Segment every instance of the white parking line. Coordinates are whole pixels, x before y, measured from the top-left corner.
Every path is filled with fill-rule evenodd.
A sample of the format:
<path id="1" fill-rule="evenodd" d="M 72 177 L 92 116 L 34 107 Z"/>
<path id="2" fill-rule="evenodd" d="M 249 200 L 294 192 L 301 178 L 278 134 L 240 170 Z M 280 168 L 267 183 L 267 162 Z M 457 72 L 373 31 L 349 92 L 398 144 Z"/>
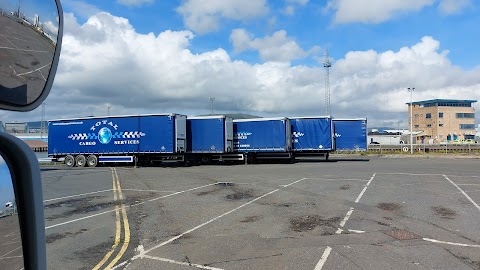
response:
<path id="1" fill-rule="evenodd" d="M 161 261 L 171 263 L 179 265 L 189 266 L 194 267 L 201 269 L 214 270 L 224 270 L 220 268 L 211 267 L 197 264 L 185 262 L 181 262 L 169 259 L 151 256 L 147 255 L 143 255 L 142 258 L 146 258 Z"/>
<path id="2" fill-rule="evenodd" d="M 144 251 L 128 260 L 121 263 L 112 269 L 115 269 L 124 265 L 129 264 L 133 261 L 144 256 L 148 253 L 152 251 L 168 244 L 182 237 L 187 234 L 188 234 L 209 224 L 242 208 L 251 204 L 254 202 L 281 190 L 282 189 L 276 189 L 269 192 L 247 202 L 231 210 L 209 220 L 191 229 L 184 232 L 157 245 L 149 249 Z M 283 186 L 283 188 L 288 187 L 292 185 L 300 182 L 306 180 L 306 178 L 302 178 L 291 183 Z"/>
<path id="3" fill-rule="evenodd" d="M 445 244 L 459 246 L 467 247 L 471 247 L 480 248 L 480 245 L 470 244 L 457 243 L 451 242 L 443 241 L 427 238 L 421 238 L 425 241 L 427 241 L 435 243 Z"/>
<path id="4" fill-rule="evenodd" d="M 0 259 L 5 258 L 5 256 L 11 253 L 12 253 L 17 250 L 23 247 L 21 246 L 18 247 L 12 250 L 1 256 L 0 255 Z"/>
<path id="5" fill-rule="evenodd" d="M 374 178 L 376 175 L 376 173 L 374 173 L 371 178 L 370 178 L 368 182 L 364 188 L 355 201 L 355 203 L 358 203 L 363 195 L 364 193 L 367 189 L 371 182 Z"/>
<path id="6" fill-rule="evenodd" d="M 23 255 L 19 255 L 17 256 L 13 256 L 5 257 L 1 257 L 0 260 L 6 259 L 21 258 L 23 257 Z"/>
<path id="7" fill-rule="evenodd" d="M 174 237 L 155 246 L 145 251 L 141 254 L 139 255 L 143 255 L 156 249 L 172 242 L 180 238 L 185 235 L 190 233 L 214 221 L 232 213 L 254 202 L 274 193 L 280 190 L 281 189 L 276 189 L 261 196 L 247 202 L 223 214 L 213 218 L 189 230 Z"/>
<path id="8" fill-rule="evenodd" d="M 213 183 L 211 184 L 210 184 L 193 188 L 177 192 L 159 197 L 142 202 L 130 205 L 131 206 L 124 206 L 127 208 L 136 206 L 140 205 L 157 200 L 180 194 L 187 192 L 214 185 L 217 183 Z M 105 214 L 110 213 L 115 211 L 115 209 L 111 209 L 113 210 L 110 210 L 91 215 L 76 219 L 56 224 L 45 227 L 45 229 L 50 229 L 56 227 L 65 225 L 79 221 L 102 215 Z"/>
<path id="9" fill-rule="evenodd" d="M 106 189 L 108 190 L 103 190 L 91 192 L 86 193 L 78 194 L 67 196 L 57 198 L 49 199 L 43 201 L 44 203 L 47 202 L 59 200 L 70 198 L 82 196 L 93 194 L 107 192 L 114 190 L 112 189 Z"/>
<path id="10" fill-rule="evenodd" d="M 309 180 L 313 180 L 330 181 L 358 181 L 367 182 L 370 180 L 362 179 L 355 178 L 349 179 L 344 179 L 328 178 L 305 178 Z"/>
<path id="11" fill-rule="evenodd" d="M 445 175 L 442 176 L 447 180 L 459 190 L 480 212 L 480 207 L 471 197 L 456 184 Z"/>
<path id="12" fill-rule="evenodd" d="M 133 191 L 146 192 L 150 192 L 167 193 L 174 193 L 178 191 L 169 191 L 155 190 L 151 190 L 135 189 L 124 189 L 122 188 L 123 191 Z"/>
<path id="13" fill-rule="evenodd" d="M 327 246 L 327 247 L 324 251 L 324 252 L 321 257 L 314 269 L 315 270 L 321 270 L 323 267 L 328 258 L 329 255 L 332 249 L 331 247 Z"/>
<path id="14" fill-rule="evenodd" d="M 346 214 L 344 218 L 339 225 L 339 227 L 335 233 L 336 234 L 341 234 L 343 231 L 342 227 L 343 228 L 351 216 L 354 210 L 354 209 L 352 206 Z M 320 270 L 325 262 L 327 260 L 330 253 L 331 249 L 332 248 L 328 247 L 327 248 L 322 256 L 320 260 L 315 268 L 315 270 Z M 360 200 L 369 186 L 372 181 L 375 178 L 376 174 L 375 172 L 370 179 L 369 178 L 368 182 L 362 190 L 360 194 L 358 196 L 355 201 L 355 203 L 359 203 Z"/>

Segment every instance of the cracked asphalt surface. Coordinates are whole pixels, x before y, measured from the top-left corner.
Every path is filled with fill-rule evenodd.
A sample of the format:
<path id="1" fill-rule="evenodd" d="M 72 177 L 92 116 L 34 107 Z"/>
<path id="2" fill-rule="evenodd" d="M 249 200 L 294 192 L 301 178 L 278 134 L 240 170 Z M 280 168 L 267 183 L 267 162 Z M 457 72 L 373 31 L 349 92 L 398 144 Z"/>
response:
<path id="1" fill-rule="evenodd" d="M 108 167 L 73 169 L 62 167 L 46 167 L 42 169 L 47 241 L 48 269 L 93 269 L 113 247 L 119 229 L 119 243 L 109 261 L 118 254 L 122 244 L 128 246 L 115 265 L 120 269 L 420 269 L 480 269 L 480 180 L 478 159 L 422 159 L 369 157 L 354 159 L 333 158 L 331 162 L 303 162 L 292 164 L 232 165 L 181 167 L 116 168 L 123 198 L 115 201 L 112 183 L 112 170 Z M 115 207 L 127 209 L 129 238 L 123 221 L 118 224 Z"/>

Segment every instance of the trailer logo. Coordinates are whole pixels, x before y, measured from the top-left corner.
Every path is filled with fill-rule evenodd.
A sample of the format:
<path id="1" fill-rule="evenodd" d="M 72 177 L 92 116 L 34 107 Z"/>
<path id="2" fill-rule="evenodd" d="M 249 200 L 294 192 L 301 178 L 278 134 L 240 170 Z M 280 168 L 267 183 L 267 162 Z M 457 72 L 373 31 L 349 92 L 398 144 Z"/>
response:
<path id="1" fill-rule="evenodd" d="M 293 136 L 296 138 L 302 137 L 306 134 L 299 132 L 293 132 Z"/>
<path id="2" fill-rule="evenodd" d="M 145 133 L 137 131 L 129 131 L 125 132 L 121 131 L 117 131 L 119 126 L 111 121 L 106 120 L 102 120 L 97 122 L 89 129 L 94 132 L 99 128 L 98 133 L 78 133 L 69 135 L 68 138 L 72 140 L 76 140 L 80 141 L 78 145 L 87 146 L 87 145 L 92 146 L 96 145 L 96 139 L 102 144 L 109 144 L 113 140 L 115 145 L 135 144 L 139 144 L 141 142 L 138 140 L 121 140 L 124 139 L 138 139 L 146 135 Z M 114 132 L 111 132 L 113 128 Z"/>
<path id="3" fill-rule="evenodd" d="M 100 129 L 98 133 L 98 140 L 103 144 L 108 144 L 111 140 L 113 135 L 110 129 L 106 127 L 104 127 Z"/>
<path id="4" fill-rule="evenodd" d="M 237 134 L 235 134 L 234 139 L 248 139 L 248 135 L 249 136 L 253 134 L 250 132 L 237 132 Z"/>

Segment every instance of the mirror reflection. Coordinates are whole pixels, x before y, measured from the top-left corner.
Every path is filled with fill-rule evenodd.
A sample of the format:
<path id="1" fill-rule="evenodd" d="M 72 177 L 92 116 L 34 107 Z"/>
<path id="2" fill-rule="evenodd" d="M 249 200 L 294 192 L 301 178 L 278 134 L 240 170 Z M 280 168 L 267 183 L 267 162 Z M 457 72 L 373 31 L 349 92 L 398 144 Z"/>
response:
<path id="1" fill-rule="evenodd" d="M 0 3 L 0 102 L 16 105 L 27 105 L 35 101 L 42 93 L 52 65 L 57 40 L 58 28 L 58 10 L 55 1 L 35 0 L 2 0 Z"/>
<path id="2" fill-rule="evenodd" d="M 23 269 L 22 245 L 21 240 L 20 229 L 14 192 L 11 175 L 8 167 L 4 160 L 0 156 L 0 263 L 1 269 L 14 269 L 16 270 Z"/>

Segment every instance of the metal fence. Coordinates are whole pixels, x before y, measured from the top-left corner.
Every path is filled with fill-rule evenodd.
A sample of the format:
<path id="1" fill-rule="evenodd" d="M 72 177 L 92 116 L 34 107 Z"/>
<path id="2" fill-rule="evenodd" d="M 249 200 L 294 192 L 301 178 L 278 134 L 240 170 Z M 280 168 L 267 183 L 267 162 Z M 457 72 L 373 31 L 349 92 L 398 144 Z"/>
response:
<path id="1" fill-rule="evenodd" d="M 446 153 L 480 153 L 480 144 L 413 144 L 413 153 Z M 409 154 L 411 150 L 411 144 L 387 145 L 377 144 L 379 145 L 368 145 L 368 152 L 379 153 L 379 154 L 388 153 L 402 153 Z"/>

